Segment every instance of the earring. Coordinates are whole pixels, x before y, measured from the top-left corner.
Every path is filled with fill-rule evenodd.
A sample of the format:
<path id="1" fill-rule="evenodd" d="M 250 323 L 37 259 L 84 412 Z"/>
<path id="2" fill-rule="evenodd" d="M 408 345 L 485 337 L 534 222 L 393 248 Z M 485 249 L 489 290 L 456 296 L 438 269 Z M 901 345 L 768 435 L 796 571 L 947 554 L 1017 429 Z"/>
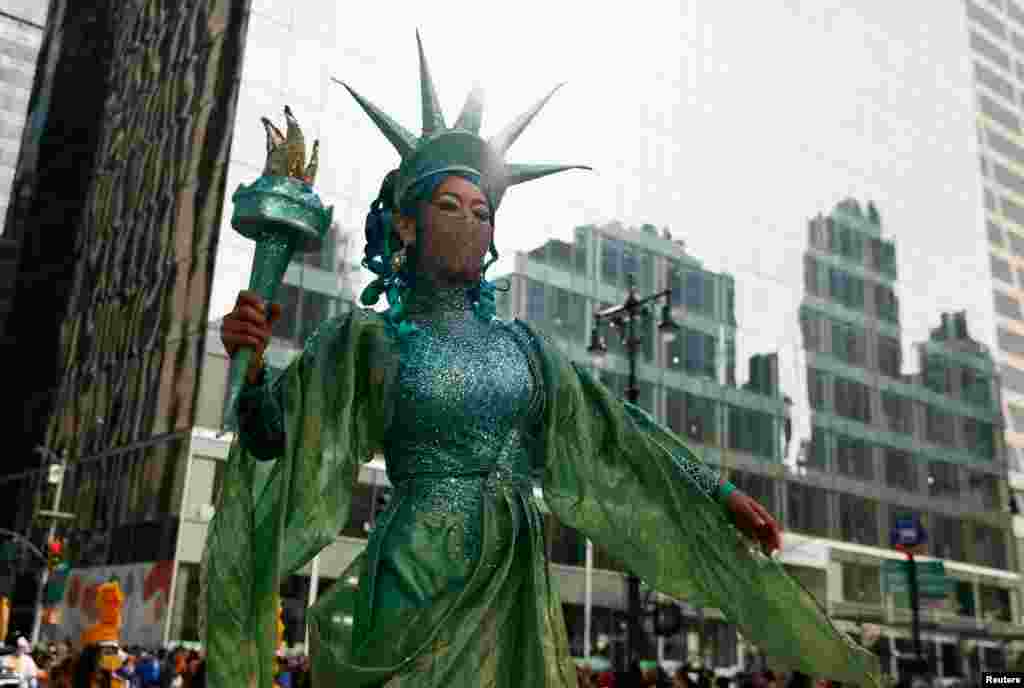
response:
<path id="1" fill-rule="evenodd" d="M 400 272 L 406 263 L 407 259 L 406 246 L 403 246 L 391 256 L 391 263 L 392 273 L 396 274 Z"/>

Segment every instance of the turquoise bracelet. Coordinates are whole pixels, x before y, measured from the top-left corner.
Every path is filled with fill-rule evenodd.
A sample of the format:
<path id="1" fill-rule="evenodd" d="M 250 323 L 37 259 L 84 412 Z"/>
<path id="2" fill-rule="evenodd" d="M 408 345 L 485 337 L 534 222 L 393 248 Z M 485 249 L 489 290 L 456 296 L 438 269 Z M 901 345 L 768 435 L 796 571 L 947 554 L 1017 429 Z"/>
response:
<path id="1" fill-rule="evenodd" d="M 735 485 L 725 480 L 718 488 L 718 499 L 721 503 L 725 503 L 730 494 L 737 489 Z"/>

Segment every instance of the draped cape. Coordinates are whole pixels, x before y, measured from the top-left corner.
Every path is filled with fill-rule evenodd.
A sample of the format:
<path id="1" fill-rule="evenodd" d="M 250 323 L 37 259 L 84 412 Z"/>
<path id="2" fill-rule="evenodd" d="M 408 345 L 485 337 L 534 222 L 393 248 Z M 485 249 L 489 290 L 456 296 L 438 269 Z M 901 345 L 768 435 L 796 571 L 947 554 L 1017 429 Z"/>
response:
<path id="1" fill-rule="evenodd" d="M 685 442 L 638 407 L 616 398 L 585 369 L 567 359 L 552 343 L 523 322 L 504 324 L 526 328 L 530 335 L 533 369 L 540 372 L 543 395 L 542 426 L 533 461 L 546 504 L 560 522 L 594 541 L 660 593 L 697 605 L 716 608 L 777 665 L 848 683 L 881 686 L 879 660 L 835 627 L 820 604 L 774 559 L 764 555 L 732 525 L 720 504 L 700 490 L 682 467 L 682 459 L 701 460 Z M 348 521 L 351 496 L 360 465 L 382 450 L 385 434 L 395 424 L 391 412 L 398 362 L 396 336 L 383 318 L 372 311 L 356 310 L 325 322 L 282 376 L 285 443 L 281 456 L 272 461 L 258 461 L 235 439 L 229 454 L 216 514 L 210 525 L 203 562 L 203 633 L 208 655 L 208 682 L 216 688 L 272 685 L 279 585 L 333 541 Z M 350 635 L 338 623 L 341 611 L 352 606 L 340 582 L 308 611 L 314 679 L 335 675 L 330 664 L 344 660 Z M 359 575 L 362 556 L 342 576 Z"/>

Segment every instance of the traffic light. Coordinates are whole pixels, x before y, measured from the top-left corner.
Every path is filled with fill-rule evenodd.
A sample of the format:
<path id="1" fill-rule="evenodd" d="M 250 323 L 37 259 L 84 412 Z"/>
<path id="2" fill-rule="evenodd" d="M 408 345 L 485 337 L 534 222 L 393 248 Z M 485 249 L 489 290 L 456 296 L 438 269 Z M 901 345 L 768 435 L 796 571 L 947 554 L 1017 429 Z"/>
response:
<path id="1" fill-rule="evenodd" d="M 64 562 L 64 552 L 63 539 L 54 537 L 50 540 L 47 546 L 47 565 L 51 573 Z"/>

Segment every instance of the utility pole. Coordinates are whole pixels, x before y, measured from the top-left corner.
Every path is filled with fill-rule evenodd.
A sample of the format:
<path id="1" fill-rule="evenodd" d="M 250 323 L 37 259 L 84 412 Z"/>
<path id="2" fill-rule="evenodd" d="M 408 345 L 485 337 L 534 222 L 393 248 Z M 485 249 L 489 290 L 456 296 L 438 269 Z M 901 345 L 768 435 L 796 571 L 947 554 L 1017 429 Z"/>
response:
<path id="1" fill-rule="evenodd" d="M 59 511 L 64 479 L 64 459 L 45 447 L 39 446 L 35 450 L 45 458 L 53 462 L 48 465 L 49 473 L 48 480 L 51 484 L 55 484 L 54 498 L 51 510 L 39 510 L 38 516 L 51 519 L 44 550 L 48 549 L 49 543 L 53 541 L 56 535 L 57 521 L 63 519 L 74 518 L 69 514 L 65 514 Z M 33 625 L 31 635 L 31 643 L 34 647 L 38 643 L 41 627 L 45 589 L 49 579 L 49 567 L 48 562 L 43 567 L 37 593 Z"/>
<path id="2" fill-rule="evenodd" d="M 662 309 L 662 322 L 657 326 L 667 342 L 672 340 L 680 328 L 671 317 L 671 288 L 642 299 L 638 298 L 634 282 L 634 276 L 631 272 L 628 276 L 628 294 L 624 303 L 594 313 L 595 321 L 588 350 L 592 355 L 602 355 L 608 351 L 602 337 L 598 336 L 598 327 L 601 322 L 610 321 L 613 327 L 619 331 L 627 352 L 629 368 L 628 384 L 625 392 L 626 400 L 634 405 L 638 404 L 639 392 L 636 370 L 637 359 L 642 341 L 636 334 L 635 323 L 642 318 L 646 321 L 652 314 L 647 304 L 664 298 L 666 302 Z M 623 670 L 627 669 L 633 659 L 640 659 L 642 633 L 640 601 L 640 579 L 630 571 L 627 577 L 627 602 L 628 610 L 627 645 Z"/>

